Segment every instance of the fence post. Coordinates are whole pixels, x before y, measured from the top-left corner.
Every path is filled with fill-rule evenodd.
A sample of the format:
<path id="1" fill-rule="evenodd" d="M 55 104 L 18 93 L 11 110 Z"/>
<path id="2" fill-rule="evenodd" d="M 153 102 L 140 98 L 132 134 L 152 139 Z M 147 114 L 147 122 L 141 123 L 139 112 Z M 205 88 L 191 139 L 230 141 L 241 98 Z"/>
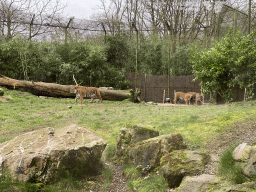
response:
<path id="1" fill-rule="evenodd" d="M 174 90 L 174 99 L 175 101 L 176 90 Z M 175 104 L 176 104 L 176 103 L 175 102 Z"/>
<path id="2" fill-rule="evenodd" d="M 101 24 L 103 28 L 105 35 L 104 39 L 105 41 L 105 45 L 106 43 L 106 33 L 107 33 L 104 25 L 102 21 Z"/>
<path id="3" fill-rule="evenodd" d="M 65 29 L 65 44 L 67 44 L 67 42 L 68 36 L 67 38 L 68 34 L 68 29 L 70 25 L 74 18 L 73 16 L 72 19 L 71 17 L 67 25 L 64 29 Z"/>
<path id="4" fill-rule="evenodd" d="M 147 75 L 145 74 L 144 88 L 144 99 L 146 103 L 146 91 L 147 79 Z"/>
<path id="5" fill-rule="evenodd" d="M 247 91 L 245 87 L 244 96 L 244 103 L 246 100 L 246 91 Z"/>
<path id="6" fill-rule="evenodd" d="M 135 88 L 137 88 L 137 75 L 138 61 L 138 30 L 136 26 L 135 21 L 132 23 L 132 27 L 136 30 L 136 59 L 135 74 Z"/>
<path id="7" fill-rule="evenodd" d="M 32 28 L 35 16 L 35 15 L 34 13 L 29 27 L 29 40 L 31 40 L 32 36 Z"/>
<path id="8" fill-rule="evenodd" d="M 165 90 L 164 88 L 163 95 L 163 103 L 165 103 Z"/>

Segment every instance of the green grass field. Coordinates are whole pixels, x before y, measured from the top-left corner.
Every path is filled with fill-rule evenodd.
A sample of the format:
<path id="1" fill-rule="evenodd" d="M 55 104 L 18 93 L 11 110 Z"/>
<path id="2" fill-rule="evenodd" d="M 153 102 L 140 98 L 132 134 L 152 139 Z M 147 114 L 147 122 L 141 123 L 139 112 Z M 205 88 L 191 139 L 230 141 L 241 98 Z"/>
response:
<path id="1" fill-rule="evenodd" d="M 89 103 L 89 100 L 84 100 L 83 104 L 75 103 L 74 99 L 58 98 L 40 98 L 25 92 L 15 91 L 10 91 L 6 90 L 5 95 L 13 98 L 5 103 L 0 103 L 0 141 L 1 143 L 25 132 L 46 127 L 53 127 L 56 129 L 74 123 L 89 129 L 105 139 L 108 144 L 115 144 L 119 129 L 127 124 L 136 124 L 140 123 L 146 125 L 153 125 L 160 133 L 160 135 L 174 133 L 181 133 L 185 140 L 191 147 L 196 148 L 203 146 L 221 132 L 221 131 L 235 123 L 247 121 L 256 117 L 256 102 L 238 103 L 233 103 L 225 105 L 208 105 L 184 107 L 176 106 L 166 107 L 154 105 L 137 104 L 126 101 L 109 101 L 105 100 L 101 103 L 97 102 Z M 67 107 L 72 105 L 72 109 Z"/>
<path id="2" fill-rule="evenodd" d="M 34 130 L 47 127 L 53 127 L 57 129 L 70 124 L 77 124 L 92 131 L 97 135 L 102 137 L 111 146 L 115 145 L 120 128 L 128 124 L 141 124 L 154 126 L 156 130 L 160 132 L 160 135 L 175 133 L 180 133 L 188 145 L 190 149 L 196 149 L 204 147 L 210 141 L 216 138 L 227 129 L 240 122 L 247 122 L 256 118 L 256 102 L 252 101 L 248 102 L 232 103 L 224 105 L 215 105 L 207 104 L 199 106 L 169 106 L 167 107 L 155 105 L 146 105 L 142 103 L 137 104 L 126 101 L 111 101 L 103 100 L 103 103 L 96 102 L 89 103 L 90 100 L 84 100 L 82 105 L 69 98 L 53 98 L 37 97 L 26 92 L 5 90 L 5 96 L 13 97 L 7 102 L 0 102 L 0 143 L 7 141 L 18 135 Z M 67 107 L 72 105 L 72 108 Z"/>

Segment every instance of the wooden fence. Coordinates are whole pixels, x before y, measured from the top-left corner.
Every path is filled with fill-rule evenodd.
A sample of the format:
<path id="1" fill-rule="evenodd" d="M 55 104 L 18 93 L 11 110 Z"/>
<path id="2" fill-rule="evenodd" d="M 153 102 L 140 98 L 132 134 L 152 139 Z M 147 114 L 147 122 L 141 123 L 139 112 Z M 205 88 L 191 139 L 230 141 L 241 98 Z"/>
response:
<path id="1" fill-rule="evenodd" d="M 165 98 L 170 98 L 172 102 L 174 99 L 174 90 L 184 92 L 194 92 L 201 93 L 200 81 L 194 81 L 194 77 L 193 75 L 185 76 L 175 76 L 169 77 L 169 84 L 168 81 L 168 76 L 144 75 L 146 74 L 137 74 L 137 86 L 141 91 L 141 97 L 145 102 L 152 101 L 159 103 L 163 103 L 164 91 L 165 93 Z M 244 89 L 240 89 L 239 86 L 236 86 L 232 89 L 233 93 L 233 101 L 243 101 L 244 99 Z M 134 89 L 135 87 L 136 78 L 135 77 L 135 73 L 126 73 L 125 76 L 129 79 L 130 83 L 130 88 Z M 217 101 L 216 101 L 218 104 L 223 103 L 223 99 L 219 97 L 217 97 Z M 205 101 L 206 103 L 210 101 L 210 95 L 206 95 L 205 97 Z M 256 96 L 256 87 L 255 85 L 254 93 Z"/>

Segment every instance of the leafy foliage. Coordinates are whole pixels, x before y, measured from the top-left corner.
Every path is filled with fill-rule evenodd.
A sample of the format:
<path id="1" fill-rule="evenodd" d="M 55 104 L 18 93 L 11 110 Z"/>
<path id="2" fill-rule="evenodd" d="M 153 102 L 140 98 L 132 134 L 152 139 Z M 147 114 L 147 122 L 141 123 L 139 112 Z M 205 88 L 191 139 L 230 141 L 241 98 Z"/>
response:
<path id="1" fill-rule="evenodd" d="M 89 41 L 70 41 L 70 43 L 54 42 L 55 43 L 44 42 L 28 41 L 22 38 L 15 38 L 8 41 L 0 41 L 0 69 L 1 73 L 12 78 L 37 81 L 54 82 L 65 84 L 74 84 L 72 77 L 73 73 L 79 81 L 79 83 L 89 86 L 110 86 L 121 89 L 125 89 L 128 85 L 128 81 L 125 77 L 123 71 L 119 69 L 107 62 L 106 47 L 101 45 L 93 44 Z"/>
<path id="2" fill-rule="evenodd" d="M 234 38 L 233 35 L 232 28 L 227 35 L 223 38 L 221 42 L 215 42 L 214 47 L 208 50 L 199 51 L 199 48 L 194 49 L 191 57 L 191 61 L 193 64 L 193 72 L 196 77 L 196 79 L 202 81 L 203 92 L 212 94 L 213 96 L 219 94 L 226 101 L 231 101 L 231 87 L 237 84 L 242 88 L 246 88 L 250 90 L 256 81 L 255 77 L 256 67 L 256 56 L 255 51 L 256 45 L 254 39 L 256 32 L 251 33 L 250 35 L 246 36 L 238 32 Z"/>
<path id="3" fill-rule="evenodd" d="M 193 69 L 192 64 L 190 61 L 191 50 L 189 46 L 180 46 L 182 47 L 178 47 L 175 53 L 172 54 L 170 62 L 171 66 L 171 75 L 175 76 L 186 75 L 192 75 L 192 73 Z"/>

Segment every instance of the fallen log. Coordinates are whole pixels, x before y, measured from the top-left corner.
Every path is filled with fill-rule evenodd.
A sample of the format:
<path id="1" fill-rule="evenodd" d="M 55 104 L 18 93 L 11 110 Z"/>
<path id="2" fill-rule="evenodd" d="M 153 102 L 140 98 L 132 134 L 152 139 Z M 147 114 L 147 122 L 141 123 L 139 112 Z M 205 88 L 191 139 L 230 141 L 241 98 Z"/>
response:
<path id="1" fill-rule="evenodd" d="M 24 80 L 18 80 L 7 77 L 3 75 L 1 75 L 0 82 L 0 86 L 3 86 L 15 89 L 21 89 L 24 91 L 29 92 L 35 95 L 40 96 L 61 97 L 74 97 L 77 95 L 75 94 L 70 91 L 74 89 L 75 85 L 62 85 L 53 83 L 37 82 L 30 81 Z M 99 88 L 103 100 L 121 101 L 125 99 L 130 99 L 135 102 L 139 102 L 140 101 L 139 96 L 139 94 L 134 94 L 134 90 L 110 90 L 106 88 Z"/>

